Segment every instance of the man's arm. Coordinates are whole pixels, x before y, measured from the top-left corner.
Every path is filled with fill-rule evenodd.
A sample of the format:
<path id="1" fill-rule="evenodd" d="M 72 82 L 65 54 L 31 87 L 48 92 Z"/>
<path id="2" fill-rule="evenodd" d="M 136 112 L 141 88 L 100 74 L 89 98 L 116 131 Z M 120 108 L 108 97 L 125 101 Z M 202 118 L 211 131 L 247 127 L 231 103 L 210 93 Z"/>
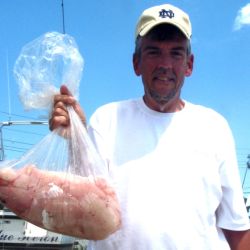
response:
<path id="1" fill-rule="evenodd" d="M 242 231 L 235 231 L 224 229 L 223 230 L 224 234 L 230 246 L 231 250 L 250 250 L 250 230 Z"/>

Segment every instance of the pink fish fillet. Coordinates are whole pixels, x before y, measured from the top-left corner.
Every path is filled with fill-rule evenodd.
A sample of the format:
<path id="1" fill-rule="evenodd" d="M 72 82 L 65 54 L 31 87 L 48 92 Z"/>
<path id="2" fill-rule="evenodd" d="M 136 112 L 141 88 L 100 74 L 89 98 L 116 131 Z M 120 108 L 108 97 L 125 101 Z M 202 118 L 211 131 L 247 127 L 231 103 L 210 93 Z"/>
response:
<path id="1" fill-rule="evenodd" d="M 6 206 L 20 217 L 42 228 L 62 234 L 85 239 L 100 240 L 105 238 L 119 229 L 121 223 L 119 203 L 115 191 L 104 178 L 99 177 L 93 178 L 42 170 L 40 170 L 33 165 L 28 165 L 18 170 L 7 168 L 0 169 L 0 199 Z"/>

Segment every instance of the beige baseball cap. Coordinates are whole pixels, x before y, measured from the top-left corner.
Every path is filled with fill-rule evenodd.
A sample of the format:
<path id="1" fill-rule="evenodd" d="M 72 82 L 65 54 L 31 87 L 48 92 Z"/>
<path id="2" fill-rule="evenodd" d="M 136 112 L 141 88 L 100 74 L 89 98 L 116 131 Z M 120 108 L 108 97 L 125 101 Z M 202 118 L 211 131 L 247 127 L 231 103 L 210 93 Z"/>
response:
<path id="1" fill-rule="evenodd" d="M 192 34 L 192 30 L 191 23 L 189 17 L 185 12 L 178 8 L 172 5 L 168 4 L 164 4 L 164 5 L 155 6 L 144 10 L 139 19 L 136 28 L 135 37 L 136 39 L 138 35 L 143 36 L 147 34 L 152 28 L 160 24 L 165 23 L 171 24 L 175 26 L 181 30 L 183 34 L 188 38 L 186 39 L 190 39 Z"/>

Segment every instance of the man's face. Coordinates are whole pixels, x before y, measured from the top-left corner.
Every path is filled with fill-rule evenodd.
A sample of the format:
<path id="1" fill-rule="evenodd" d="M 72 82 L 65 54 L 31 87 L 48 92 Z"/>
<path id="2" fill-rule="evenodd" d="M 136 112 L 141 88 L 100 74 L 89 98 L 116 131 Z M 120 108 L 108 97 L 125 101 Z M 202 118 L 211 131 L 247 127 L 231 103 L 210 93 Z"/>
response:
<path id="1" fill-rule="evenodd" d="M 155 41 L 143 36 L 141 43 L 140 55 L 135 55 L 133 60 L 135 73 L 142 78 L 145 93 L 144 100 L 149 107 L 155 110 L 163 112 L 174 112 L 176 107 L 180 101 L 180 93 L 185 77 L 191 75 L 193 67 L 193 55 L 188 55 L 187 51 L 188 43 L 186 39 L 178 38 L 168 41 Z"/>

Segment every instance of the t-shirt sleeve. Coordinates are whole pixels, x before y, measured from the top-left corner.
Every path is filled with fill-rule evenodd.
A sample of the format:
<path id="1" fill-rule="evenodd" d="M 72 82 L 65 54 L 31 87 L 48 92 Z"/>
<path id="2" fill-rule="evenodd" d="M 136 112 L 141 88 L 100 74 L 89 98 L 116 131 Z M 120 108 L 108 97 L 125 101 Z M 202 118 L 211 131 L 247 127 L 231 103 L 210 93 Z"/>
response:
<path id="1" fill-rule="evenodd" d="M 246 207 L 244 203 L 243 192 L 238 167 L 234 141 L 232 133 L 226 121 L 220 132 L 220 155 L 221 161 L 220 170 L 221 186 L 223 194 L 221 202 L 218 208 L 216 213 L 217 217 L 217 223 L 218 227 L 226 229 L 238 231 L 250 229 L 250 225 Z"/>
<path id="2" fill-rule="evenodd" d="M 109 129 L 106 120 L 108 120 L 108 118 L 106 117 L 104 108 L 99 108 L 91 117 L 89 122 L 88 129 L 88 133 L 92 141 L 95 146 L 97 151 L 106 164 L 107 168 L 108 170 L 109 168 L 109 142 L 106 138 L 108 137 L 108 132 L 107 132 Z"/>

